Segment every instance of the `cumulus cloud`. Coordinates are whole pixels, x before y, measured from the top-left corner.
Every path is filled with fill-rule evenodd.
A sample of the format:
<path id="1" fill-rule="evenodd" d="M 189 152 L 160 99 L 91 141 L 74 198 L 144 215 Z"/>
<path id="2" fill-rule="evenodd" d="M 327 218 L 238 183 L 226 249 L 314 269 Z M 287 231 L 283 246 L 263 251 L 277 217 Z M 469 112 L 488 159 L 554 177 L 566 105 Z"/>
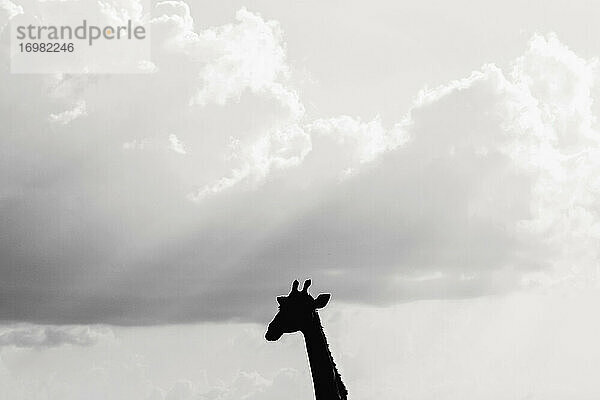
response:
<path id="1" fill-rule="evenodd" d="M 340 300 L 381 304 L 422 298 L 461 297 L 508 291 L 540 281 L 539 274 L 568 270 L 576 257 L 580 266 L 592 265 L 597 253 L 581 250 L 598 247 L 598 140 L 594 110 L 596 61 L 581 59 L 553 36 L 535 36 L 526 52 L 505 69 L 489 64 L 458 80 L 419 93 L 412 108 L 392 121 L 335 115 L 310 121 L 294 82 L 294 71 L 287 59 L 284 31 L 279 24 L 243 8 L 235 16 L 235 21 L 213 28 L 196 27 L 187 2 L 165 1 L 154 4 L 152 24 L 152 73 L 136 75 L 101 75 L 19 76 L 1 72 L 0 112 L 6 125 L 0 137 L 0 245 L 3 279 L 0 285 L 0 318 L 51 323 L 161 324 L 165 322 L 265 318 L 273 296 L 291 279 L 310 275 Z M 107 15 L 120 16 L 118 10 L 103 10 Z M 7 34 L 2 32 L 2 46 L 8 46 Z"/>
<path id="2" fill-rule="evenodd" d="M 311 136 L 297 125 L 292 125 L 264 136 L 253 144 L 244 148 L 235 145 L 232 150 L 232 154 L 227 157 L 239 164 L 225 176 L 190 193 L 188 198 L 196 202 L 200 202 L 208 196 L 214 195 L 236 186 L 241 186 L 247 188 L 254 188 L 264 182 L 271 172 L 299 165 L 312 148 Z"/>
<path id="3" fill-rule="evenodd" d="M 242 8 L 236 14 L 237 24 L 228 24 L 215 29 L 211 29 L 201 32 L 197 39 L 210 49 L 213 57 L 200 73 L 202 77 L 202 87 L 193 99 L 196 103 L 203 104 L 212 101 L 222 105 L 231 98 L 239 98 L 243 90 L 248 89 L 254 91 L 272 91 L 278 94 L 284 94 L 287 90 L 278 81 L 280 76 L 284 77 L 290 72 L 285 59 L 285 51 L 282 45 L 282 33 L 278 23 L 274 21 L 265 22 L 261 17 Z"/>

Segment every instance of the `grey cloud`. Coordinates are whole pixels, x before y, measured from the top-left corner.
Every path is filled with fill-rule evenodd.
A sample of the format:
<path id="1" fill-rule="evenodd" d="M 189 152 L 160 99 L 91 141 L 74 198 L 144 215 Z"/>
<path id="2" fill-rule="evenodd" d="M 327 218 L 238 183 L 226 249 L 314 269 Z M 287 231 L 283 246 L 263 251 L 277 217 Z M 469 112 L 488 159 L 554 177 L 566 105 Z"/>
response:
<path id="1" fill-rule="evenodd" d="M 88 327 L 40 326 L 30 326 L 28 327 L 11 328 L 0 332 L 0 347 L 5 346 L 13 346 L 21 348 L 46 348 L 62 346 L 66 344 L 80 346 L 90 346 L 95 344 L 102 337 L 107 335 L 109 331 L 106 328 L 102 330 L 98 330 Z"/>
<path id="2" fill-rule="evenodd" d="M 561 178 L 575 170 L 584 182 L 591 182 L 597 167 L 590 152 L 574 167 L 566 159 L 553 127 L 559 125 L 561 138 L 569 132 L 582 140 L 569 141 L 569 151 L 578 151 L 591 140 L 590 82 L 579 78 L 592 68 L 554 39 L 537 38 L 523 58 L 516 61 L 514 76 L 490 65 L 464 79 L 421 93 L 410 112 L 391 127 L 379 120 L 367 122 L 347 116 L 308 121 L 292 82 L 293 69 L 286 63 L 284 37 L 278 25 L 242 9 L 235 23 L 205 31 L 195 30 L 184 2 L 160 3 L 153 39 L 156 73 L 136 76 L 26 76 L 1 74 L 0 111 L 4 125 L 0 139 L 0 248 L 1 258 L 0 319 L 46 323 L 107 323 L 133 325 L 230 319 L 263 321 L 273 309 L 273 296 L 285 290 L 291 279 L 313 276 L 316 290 L 334 291 L 334 299 L 380 304 L 423 298 L 465 297 L 517 289 L 524 275 L 556 265 L 552 244 L 578 245 L 565 232 L 584 231 L 598 220 L 593 211 L 594 199 Z M 576 204 L 582 225 L 572 228 L 564 215 L 564 204 Z M 562 92 L 543 89 L 557 86 L 556 64 L 571 72 Z M 185 156 L 169 149 L 169 136 L 185 145 Z M 240 50 L 244 44 L 255 46 L 261 58 Z M 557 98 L 574 113 L 557 113 Z M 85 104 L 85 112 L 72 113 L 78 104 Z M 548 67 L 544 75 L 530 66 Z M 66 117 L 53 124 L 50 115 Z M 144 143 L 131 150 L 126 143 Z"/>

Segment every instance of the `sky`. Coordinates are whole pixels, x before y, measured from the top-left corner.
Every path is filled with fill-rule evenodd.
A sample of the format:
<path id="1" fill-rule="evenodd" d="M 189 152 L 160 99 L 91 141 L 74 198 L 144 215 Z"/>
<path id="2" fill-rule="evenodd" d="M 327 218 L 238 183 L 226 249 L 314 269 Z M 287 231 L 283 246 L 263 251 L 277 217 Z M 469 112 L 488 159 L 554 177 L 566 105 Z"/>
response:
<path id="1" fill-rule="evenodd" d="M 276 399 L 294 392 L 297 399 L 313 397 L 302 338 L 287 335 L 277 343 L 264 342 L 264 328 L 277 310 L 275 296 L 288 292 L 292 279 L 313 278 L 312 293 L 332 292 L 332 302 L 321 313 L 332 351 L 351 398 L 464 399 L 591 399 L 600 396 L 594 373 L 600 366 L 599 324 L 594 305 L 600 300 L 598 242 L 600 235 L 600 140 L 597 121 L 598 31 L 592 2 L 501 2 L 326 2 L 151 1 L 151 56 L 145 74 L 10 74 L 8 23 L 19 14 L 39 14 L 37 0 L 0 0 L 0 370 L 0 397 L 20 399 Z M 109 21 L 117 14 L 137 15 L 138 1 L 89 2 L 90 11 Z"/>

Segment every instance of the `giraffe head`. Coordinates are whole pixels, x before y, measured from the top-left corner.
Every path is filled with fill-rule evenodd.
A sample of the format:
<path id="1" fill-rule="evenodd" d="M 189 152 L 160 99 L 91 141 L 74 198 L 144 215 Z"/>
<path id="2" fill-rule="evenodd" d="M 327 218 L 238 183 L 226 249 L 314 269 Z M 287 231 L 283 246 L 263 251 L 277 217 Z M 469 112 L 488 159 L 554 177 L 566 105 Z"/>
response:
<path id="1" fill-rule="evenodd" d="M 298 290 L 299 283 L 296 279 L 293 283 L 291 291 L 287 296 L 280 296 L 276 298 L 279 305 L 279 310 L 269 325 L 265 337 L 269 341 L 276 341 L 285 333 L 292 333 L 304 330 L 312 321 L 317 309 L 323 308 L 328 302 L 330 298 L 330 294 L 321 294 L 315 298 L 307 292 L 311 282 L 310 278 L 304 282 L 302 290 Z"/>

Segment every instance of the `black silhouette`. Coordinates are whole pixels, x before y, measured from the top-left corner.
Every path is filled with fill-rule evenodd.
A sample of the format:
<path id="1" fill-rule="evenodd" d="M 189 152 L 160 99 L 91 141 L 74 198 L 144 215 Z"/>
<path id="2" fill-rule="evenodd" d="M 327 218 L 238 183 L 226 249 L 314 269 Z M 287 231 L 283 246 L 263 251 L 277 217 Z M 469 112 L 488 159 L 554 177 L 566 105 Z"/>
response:
<path id="1" fill-rule="evenodd" d="M 308 279 L 304 283 L 302 291 L 298 290 L 299 283 L 296 279 L 288 296 L 278 296 L 279 310 L 268 327 L 265 337 L 267 341 L 276 341 L 285 333 L 292 333 L 300 331 L 304 336 L 313 382 L 316 400 L 347 400 L 347 391 L 334 362 L 316 309 L 324 308 L 330 298 L 331 294 L 321 294 L 315 299 L 307 292 L 312 280 Z"/>

